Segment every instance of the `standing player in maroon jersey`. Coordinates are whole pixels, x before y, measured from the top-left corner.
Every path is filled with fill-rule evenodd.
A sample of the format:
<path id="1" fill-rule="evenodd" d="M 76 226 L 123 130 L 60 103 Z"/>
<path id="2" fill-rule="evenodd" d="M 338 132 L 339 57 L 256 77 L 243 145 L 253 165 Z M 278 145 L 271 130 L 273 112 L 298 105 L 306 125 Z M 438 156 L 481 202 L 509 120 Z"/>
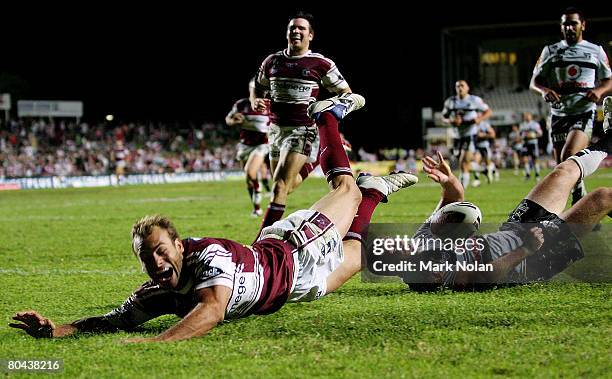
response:
<path id="1" fill-rule="evenodd" d="M 267 109 L 262 112 L 256 111 L 251 107 L 251 103 L 248 98 L 244 98 L 237 101 L 228 114 L 225 119 L 227 126 L 240 126 L 240 143 L 238 144 L 237 159 L 241 164 L 246 175 L 246 181 L 248 193 L 254 208 L 252 214 L 255 217 L 260 216 L 262 212 L 260 205 L 262 198 L 261 189 L 259 184 L 258 175 L 263 169 L 263 177 L 267 171 L 265 162 L 265 157 L 268 153 L 268 139 L 267 135 L 269 128 L 269 113 Z M 254 90 L 254 78 L 249 83 L 249 88 L 250 92 Z"/>
<path id="2" fill-rule="evenodd" d="M 132 249 L 151 279 L 137 290 L 119 307 L 105 315 L 85 318 L 68 324 L 58 326 L 35 311 L 18 312 L 12 319 L 19 321 L 9 326 L 22 329 L 32 336 L 40 338 L 64 337 L 79 332 L 94 332 L 128 330 L 163 314 L 176 314 L 183 319 L 157 337 L 132 339 L 128 342 L 174 341 L 204 335 L 224 319 L 240 318 L 253 314 L 268 314 L 280 309 L 286 302 L 309 301 L 315 300 L 335 290 L 361 269 L 361 241 L 376 206 L 390 194 L 417 182 L 417 178 L 411 174 L 397 173 L 383 177 L 361 176 L 355 182 L 338 130 L 338 121 L 351 111 L 361 108 L 365 102 L 362 96 L 351 94 L 316 102 L 309 107 L 308 114 L 315 120 L 320 133 L 321 145 L 320 163 L 332 189 L 309 209 L 298 211 L 262 230 L 259 239 L 251 246 L 220 238 L 193 238 L 181 239 L 169 219 L 159 216 L 146 216 L 132 227 Z"/>
<path id="3" fill-rule="evenodd" d="M 348 84 L 340 73 L 333 61 L 313 52 L 309 48 L 314 35 L 311 14 L 298 13 L 290 19 L 286 33 L 288 48 L 266 57 L 257 74 L 255 96 L 252 100 L 253 108 L 257 110 L 264 110 L 271 102 L 270 158 L 273 175 L 273 195 L 262 223 L 262 229 L 280 219 L 284 213 L 288 193 L 295 188 L 298 174 L 305 164 L 315 162 L 319 149 L 319 141 L 317 128 L 307 114 L 307 106 L 317 99 L 321 86 L 332 93 L 341 94 L 351 92 Z"/>

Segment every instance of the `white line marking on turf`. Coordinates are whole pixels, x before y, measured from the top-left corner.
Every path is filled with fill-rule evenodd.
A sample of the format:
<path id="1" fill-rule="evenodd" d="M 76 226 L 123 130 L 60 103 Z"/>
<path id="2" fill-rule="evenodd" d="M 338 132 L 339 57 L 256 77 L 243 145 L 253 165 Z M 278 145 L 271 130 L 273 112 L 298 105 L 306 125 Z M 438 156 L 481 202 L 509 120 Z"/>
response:
<path id="1" fill-rule="evenodd" d="M 140 271 L 135 269 L 131 270 L 92 270 L 70 269 L 58 269 L 26 270 L 17 268 L 15 269 L 0 269 L 0 274 L 8 274 L 28 276 L 31 275 L 78 275 L 82 274 L 93 275 L 131 275 L 140 273 Z"/>

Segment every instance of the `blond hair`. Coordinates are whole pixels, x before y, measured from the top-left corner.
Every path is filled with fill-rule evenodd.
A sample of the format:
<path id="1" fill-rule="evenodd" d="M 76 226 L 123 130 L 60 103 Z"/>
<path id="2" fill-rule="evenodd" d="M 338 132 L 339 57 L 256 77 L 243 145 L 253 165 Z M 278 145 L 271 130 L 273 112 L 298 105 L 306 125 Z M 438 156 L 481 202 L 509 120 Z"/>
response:
<path id="1" fill-rule="evenodd" d="M 135 255 L 138 256 L 142 243 L 152 232 L 154 227 L 158 227 L 167 231 L 170 238 L 173 241 L 180 238 L 179 235 L 170 219 L 164 216 L 158 215 L 149 215 L 143 217 L 132 226 L 132 249 Z"/>

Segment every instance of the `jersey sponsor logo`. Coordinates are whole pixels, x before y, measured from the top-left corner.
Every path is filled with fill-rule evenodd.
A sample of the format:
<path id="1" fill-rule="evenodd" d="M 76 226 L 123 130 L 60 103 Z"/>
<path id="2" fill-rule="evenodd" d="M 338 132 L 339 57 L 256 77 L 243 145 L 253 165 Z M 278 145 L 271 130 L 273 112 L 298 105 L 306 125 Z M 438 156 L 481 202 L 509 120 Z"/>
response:
<path id="1" fill-rule="evenodd" d="M 246 279 L 244 276 L 240 276 L 237 282 L 237 287 L 235 291 L 236 295 L 234 298 L 233 302 L 228 312 L 230 314 L 236 311 L 240 304 L 243 299 L 243 295 L 247 290 L 247 288 L 245 284 L 246 283 Z"/>
<path id="2" fill-rule="evenodd" d="M 581 67 L 575 64 L 571 64 L 573 65 L 569 65 L 566 69 L 567 76 L 568 78 L 573 80 L 580 76 L 581 72 Z"/>
<path id="3" fill-rule="evenodd" d="M 310 93 L 312 86 L 307 85 L 288 82 L 282 81 L 273 81 L 271 84 L 271 89 L 275 91 L 289 91 L 302 93 L 306 92 Z"/>
<path id="4" fill-rule="evenodd" d="M 203 276 L 208 278 L 216 276 L 222 274 L 222 272 L 219 268 L 213 267 L 211 267 L 203 272 Z"/>
<path id="5" fill-rule="evenodd" d="M 589 88 L 589 83 L 585 82 L 573 81 L 562 81 L 559 83 L 559 87 L 563 89 L 580 88 Z M 568 78 L 571 79 L 576 79 L 574 78 Z M 576 75 L 579 76 L 580 74 Z"/>

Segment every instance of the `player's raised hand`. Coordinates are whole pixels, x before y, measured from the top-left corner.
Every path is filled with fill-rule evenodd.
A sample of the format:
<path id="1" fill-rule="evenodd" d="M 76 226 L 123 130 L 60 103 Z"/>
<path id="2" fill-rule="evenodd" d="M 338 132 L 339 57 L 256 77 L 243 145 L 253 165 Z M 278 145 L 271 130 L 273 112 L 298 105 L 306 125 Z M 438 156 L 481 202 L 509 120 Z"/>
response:
<path id="1" fill-rule="evenodd" d="M 25 331 L 30 335 L 36 338 L 49 338 L 53 337 L 53 333 L 55 326 L 51 320 L 44 317 L 37 312 L 32 310 L 15 313 L 13 319 L 21 323 L 9 323 L 10 327 L 21 329 Z"/>
<path id="2" fill-rule="evenodd" d="M 452 174 L 450 167 L 443 158 L 442 154 L 438 151 L 437 153 L 438 161 L 437 161 L 431 157 L 427 156 L 422 160 L 423 165 L 423 169 L 428 176 L 430 178 L 436 182 L 442 184 L 446 183 L 450 178 Z"/>

